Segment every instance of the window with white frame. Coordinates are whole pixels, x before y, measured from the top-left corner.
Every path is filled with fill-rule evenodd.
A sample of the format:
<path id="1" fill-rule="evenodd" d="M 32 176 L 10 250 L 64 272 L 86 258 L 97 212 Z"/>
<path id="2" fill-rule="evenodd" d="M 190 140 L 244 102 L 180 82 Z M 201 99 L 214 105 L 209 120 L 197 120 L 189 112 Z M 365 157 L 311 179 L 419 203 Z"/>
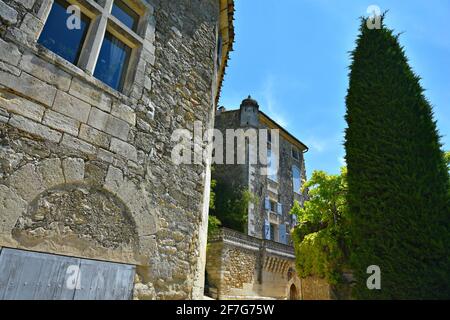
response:
<path id="1" fill-rule="evenodd" d="M 276 155 L 270 148 L 267 150 L 268 170 L 268 178 L 274 182 L 278 182 L 278 160 L 280 159 L 276 159 Z"/>
<path id="2" fill-rule="evenodd" d="M 142 0 L 54 0 L 52 7 L 38 41 L 42 45 L 71 63 L 77 66 L 114 89 L 123 92 L 126 88 L 125 84 L 130 83 L 134 74 L 134 57 L 143 45 L 143 36 L 146 21 L 148 5 Z"/>
<path id="3" fill-rule="evenodd" d="M 296 193 L 300 194 L 301 192 L 301 174 L 300 170 L 297 166 L 293 165 L 292 167 L 293 183 L 293 191 Z"/>

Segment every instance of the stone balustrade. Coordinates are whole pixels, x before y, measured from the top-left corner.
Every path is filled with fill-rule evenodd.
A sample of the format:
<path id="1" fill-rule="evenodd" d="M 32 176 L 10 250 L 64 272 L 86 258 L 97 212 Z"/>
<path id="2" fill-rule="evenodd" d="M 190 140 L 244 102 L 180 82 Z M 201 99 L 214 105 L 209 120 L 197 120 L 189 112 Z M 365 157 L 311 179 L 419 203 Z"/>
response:
<path id="1" fill-rule="evenodd" d="M 219 232 L 210 239 L 209 240 L 210 243 L 219 242 L 223 241 L 224 243 L 231 244 L 243 248 L 254 251 L 259 251 L 259 252 L 291 259 L 295 258 L 294 249 L 292 246 L 287 245 L 280 243 L 274 241 L 256 238 L 242 233 L 237 231 L 226 228 L 222 228 Z"/>

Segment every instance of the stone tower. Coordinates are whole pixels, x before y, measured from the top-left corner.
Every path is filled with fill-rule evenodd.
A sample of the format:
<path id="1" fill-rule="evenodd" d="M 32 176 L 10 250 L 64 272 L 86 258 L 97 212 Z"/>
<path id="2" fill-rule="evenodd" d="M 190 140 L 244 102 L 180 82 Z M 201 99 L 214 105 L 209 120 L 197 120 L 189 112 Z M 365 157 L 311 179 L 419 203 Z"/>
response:
<path id="1" fill-rule="evenodd" d="M 259 106 L 257 101 L 255 100 L 249 95 L 248 98 L 243 100 L 240 106 L 240 121 L 241 127 L 250 127 L 257 128 L 259 123 L 258 114 L 259 116 Z"/>
<path id="2" fill-rule="evenodd" d="M 210 128 L 214 126 L 214 113 L 226 64 L 233 40 L 233 0 L 177 1 L 155 0 L 29 0 L 0 0 L 0 280 L 22 285 L 3 271 L 12 268 L 12 259 L 16 259 L 19 273 L 24 272 L 34 263 L 42 265 L 43 270 L 51 265 L 58 271 L 51 277 L 56 286 L 64 284 L 67 265 L 75 264 L 81 270 L 80 288 L 65 288 L 53 297 L 47 292 L 29 298 L 62 298 L 67 290 L 75 290 L 74 297 L 93 298 L 111 298 L 111 290 L 98 284 L 96 297 L 86 295 L 85 288 L 100 271 L 91 273 L 91 265 L 116 279 L 120 273 L 125 279 L 121 285 L 123 296 L 114 298 L 129 298 L 134 291 L 134 298 L 163 299 L 201 298 L 203 291 L 207 219 L 210 179 L 210 166 L 204 164 L 179 166 L 172 163 L 170 155 L 174 144 L 171 140 L 173 130 L 191 128 L 194 121 L 200 121 Z M 15 298 L 28 297 L 29 291 L 15 288 Z M 36 286 L 40 273 L 36 272 L 28 283 Z"/>

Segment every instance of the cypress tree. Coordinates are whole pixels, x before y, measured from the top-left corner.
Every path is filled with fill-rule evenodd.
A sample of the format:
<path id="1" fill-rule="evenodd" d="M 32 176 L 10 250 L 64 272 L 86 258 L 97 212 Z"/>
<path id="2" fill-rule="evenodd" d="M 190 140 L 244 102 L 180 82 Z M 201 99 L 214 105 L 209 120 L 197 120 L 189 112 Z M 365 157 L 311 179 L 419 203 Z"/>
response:
<path id="1" fill-rule="evenodd" d="M 353 294 L 356 299 L 435 299 L 450 298 L 450 211 L 449 176 L 431 106 L 425 96 L 418 77 L 409 66 L 404 49 L 399 42 L 399 36 L 385 26 L 382 16 L 381 29 L 368 29 L 367 20 L 363 18 L 355 49 L 351 54 L 350 80 L 346 101 L 346 119 L 348 127 L 345 136 L 346 159 L 348 167 L 348 199 L 352 232 L 352 245 L 351 264 L 356 280 Z M 368 290 L 366 283 L 368 278 L 367 267 L 377 265 L 381 270 L 381 290 Z"/>

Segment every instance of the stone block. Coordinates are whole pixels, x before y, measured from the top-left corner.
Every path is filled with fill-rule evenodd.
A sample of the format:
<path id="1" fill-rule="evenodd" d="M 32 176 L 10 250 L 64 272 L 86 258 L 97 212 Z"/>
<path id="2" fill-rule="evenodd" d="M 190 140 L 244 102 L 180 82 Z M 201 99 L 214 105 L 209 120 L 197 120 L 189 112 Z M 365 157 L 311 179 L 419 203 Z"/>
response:
<path id="1" fill-rule="evenodd" d="M 127 140 L 129 131 L 130 131 L 130 125 L 126 122 L 112 116 L 109 116 L 108 119 L 106 126 L 106 132 L 110 134 L 115 137 L 119 138 L 123 140 Z"/>
<path id="2" fill-rule="evenodd" d="M 10 234 L 17 220 L 20 216 L 26 212 L 27 204 L 16 192 L 9 188 L 4 185 L 0 185 L 0 234 Z"/>
<path id="3" fill-rule="evenodd" d="M 79 121 L 73 119 L 57 112 L 50 110 L 46 110 L 42 123 L 54 129 L 63 131 L 72 135 L 76 136 L 78 135 L 79 125 L 80 125 Z"/>
<path id="4" fill-rule="evenodd" d="M 15 76 L 20 76 L 21 70 L 16 67 L 9 64 L 5 62 L 1 61 L 0 62 L 0 70 L 4 71 L 11 74 Z"/>
<path id="5" fill-rule="evenodd" d="M 17 21 L 18 12 L 17 11 L 6 4 L 1 0 L 0 1 L 0 19 L 5 22 L 5 23 L 10 25 L 13 24 L 17 23 L 18 19 Z"/>
<path id="6" fill-rule="evenodd" d="M 51 9 L 51 8 L 53 1 L 54 0 L 43 0 L 41 5 L 36 15 L 40 20 L 45 22 Z"/>
<path id="7" fill-rule="evenodd" d="M 58 142 L 61 140 L 62 134 L 55 130 L 49 128 L 41 124 L 28 119 L 23 117 L 19 115 L 12 115 L 9 121 L 10 125 L 19 129 L 47 140 L 54 142 Z"/>
<path id="8" fill-rule="evenodd" d="M 45 191 L 45 187 L 41 177 L 38 173 L 34 164 L 27 164 L 18 170 L 10 177 L 9 182 L 11 188 L 15 189 L 18 195 L 28 203 L 32 201 L 37 195 Z"/>
<path id="9" fill-rule="evenodd" d="M 25 8 L 30 9 L 32 8 L 35 2 L 35 0 L 20 0 L 20 2 Z"/>
<path id="10" fill-rule="evenodd" d="M 41 121 L 45 111 L 45 109 L 43 106 L 8 92 L 0 91 L 0 107 L 12 113 L 18 114 L 31 119 L 35 121 L 39 122 Z"/>
<path id="11" fill-rule="evenodd" d="M 106 131 L 106 128 L 109 117 L 109 114 L 102 111 L 96 108 L 91 108 L 91 110 L 88 121 L 88 124 L 93 127 L 97 129 L 102 131 Z"/>
<path id="12" fill-rule="evenodd" d="M 54 85 L 60 89 L 64 91 L 68 91 L 70 86 L 71 80 L 72 77 L 67 73 L 54 65 L 49 63 L 45 61 L 33 54 L 24 54 L 20 63 L 20 68 L 32 75 L 50 84 Z"/>
<path id="13" fill-rule="evenodd" d="M 85 82 L 77 78 L 74 78 L 70 87 L 69 93 L 84 101 L 105 111 L 110 112 L 111 110 L 111 98 L 104 93 L 100 90 Z"/>
<path id="14" fill-rule="evenodd" d="M 24 72 L 21 73 L 20 77 L 16 77 L 6 72 L 0 71 L 0 84 L 22 94 L 27 97 L 31 97 L 35 100 L 42 103 L 47 106 L 52 106 L 56 93 L 57 89 L 34 77 Z"/>
<path id="15" fill-rule="evenodd" d="M 87 123 L 90 114 L 91 106 L 85 102 L 79 99 L 61 91 L 58 91 L 56 95 L 55 101 L 52 109 L 72 118 L 84 123 Z"/>
<path id="16" fill-rule="evenodd" d="M 152 81 L 150 76 L 145 76 L 144 84 L 144 88 L 148 90 L 149 91 L 151 91 L 152 87 Z"/>
<path id="17" fill-rule="evenodd" d="M 97 156 L 99 159 L 108 163 L 113 163 L 114 158 L 114 154 L 108 151 L 101 148 L 99 148 L 98 151 Z"/>
<path id="18" fill-rule="evenodd" d="M 71 183 L 82 182 L 84 178 L 85 171 L 85 167 L 84 160 L 79 158 L 67 158 L 62 161 L 62 166 L 65 179 L 66 183 Z"/>
<path id="19" fill-rule="evenodd" d="M 112 152 L 117 154 L 127 159 L 132 161 L 137 162 L 137 151 L 135 147 L 130 144 L 115 138 L 112 138 L 111 143 L 110 149 Z"/>
<path id="20" fill-rule="evenodd" d="M 123 173 L 120 169 L 110 165 L 108 169 L 107 175 L 105 179 L 104 188 L 110 192 L 116 195 L 119 191 L 123 182 Z"/>
<path id="21" fill-rule="evenodd" d="M 116 117 L 128 123 L 132 126 L 134 126 L 136 122 L 136 115 L 133 109 L 130 107 L 126 105 L 122 104 L 113 104 L 111 114 Z"/>
<path id="22" fill-rule="evenodd" d="M 17 66 L 21 58 L 21 54 L 17 46 L 11 43 L 4 41 L 1 37 L 0 39 L 0 59 L 14 66 Z M 2 2 L 0 1 L 0 8 Z"/>
<path id="23" fill-rule="evenodd" d="M 145 189 L 139 187 L 130 180 L 124 178 L 122 183 L 119 186 L 117 194 L 121 199 L 127 199 L 127 206 L 132 214 L 133 218 L 136 223 L 139 237 L 155 234 L 158 230 L 158 224 L 155 218 L 156 214 L 152 209 L 152 207 L 148 200 L 149 196 L 145 190 Z"/>
<path id="24" fill-rule="evenodd" d="M 60 185 L 65 183 L 64 175 L 62 170 L 61 161 L 58 157 L 53 159 L 47 159 L 40 162 L 37 168 L 43 182 L 44 188 L 47 189 Z"/>
<path id="25" fill-rule="evenodd" d="M 20 26 L 20 30 L 21 30 L 26 33 L 30 41 L 31 40 L 37 40 L 39 32 L 42 30 L 43 26 L 43 22 L 30 13 L 27 13 L 24 18 Z"/>
<path id="26" fill-rule="evenodd" d="M 6 34 L 5 33 L 5 38 L 6 40 L 10 40 L 25 44 L 29 44 L 30 45 L 32 44 L 30 40 L 29 38 L 28 40 L 28 34 L 24 31 L 20 29 L 17 27 L 10 27 L 9 29 L 8 27 Z"/>
<path id="27" fill-rule="evenodd" d="M 88 155 L 95 155 L 96 153 L 96 148 L 92 145 L 88 143 L 67 134 L 64 134 L 61 143 L 62 145 L 79 151 L 84 153 Z"/>
<path id="28" fill-rule="evenodd" d="M 109 148 L 110 142 L 110 136 L 105 133 L 87 125 L 83 124 L 82 124 L 80 128 L 79 138 L 80 138 L 93 144 L 104 148 Z"/>

